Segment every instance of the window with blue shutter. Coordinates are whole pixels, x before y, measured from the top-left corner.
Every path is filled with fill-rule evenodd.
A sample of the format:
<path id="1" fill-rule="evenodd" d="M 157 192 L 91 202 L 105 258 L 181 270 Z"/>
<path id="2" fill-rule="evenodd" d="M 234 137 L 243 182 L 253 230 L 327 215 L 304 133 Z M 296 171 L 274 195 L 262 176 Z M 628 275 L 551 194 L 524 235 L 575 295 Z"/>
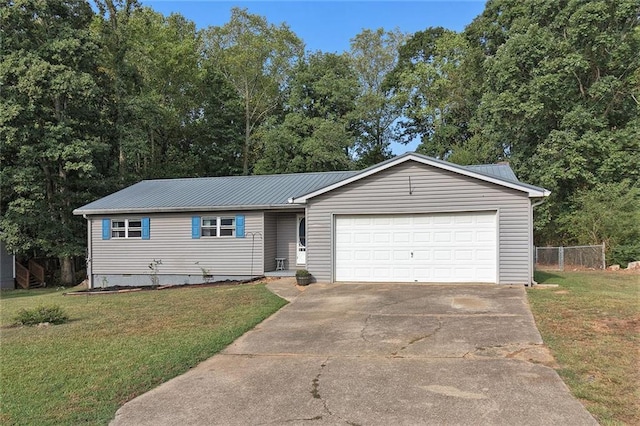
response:
<path id="1" fill-rule="evenodd" d="M 236 218 L 236 238 L 244 238 L 245 236 L 245 216 L 243 215 L 237 215 Z"/>
<path id="2" fill-rule="evenodd" d="M 142 231 L 141 238 L 144 240 L 149 240 L 150 238 L 150 218 L 146 217 L 145 217 L 143 218 L 142 219 Z"/>
<path id="3" fill-rule="evenodd" d="M 102 239 L 104 240 L 108 240 L 110 239 L 111 231 L 111 220 L 107 218 L 103 219 L 102 220 Z"/>
<path id="4" fill-rule="evenodd" d="M 200 216 L 193 216 L 192 219 L 192 239 L 199 239 L 200 237 L 200 232 L 201 220 Z"/>

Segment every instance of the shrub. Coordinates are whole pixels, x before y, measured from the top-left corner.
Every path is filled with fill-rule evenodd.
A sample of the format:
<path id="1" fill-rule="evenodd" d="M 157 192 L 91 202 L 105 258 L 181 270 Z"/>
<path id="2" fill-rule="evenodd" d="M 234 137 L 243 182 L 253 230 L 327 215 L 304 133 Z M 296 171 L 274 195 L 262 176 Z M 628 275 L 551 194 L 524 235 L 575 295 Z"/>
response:
<path id="1" fill-rule="evenodd" d="M 15 318 L 17 323 L 23 325 L 36 325 L 42 323 L 61 324 L 66 322 L 70 319 L 60 306 L 54 305 L 52 306 L 41 306 L 30 309 L 21 309 Z"/>
<path id="2" fill-rule="evenodd" d="M 637 244 L 619 245 L 615 246 L 609 251 L 607 259 L 607 264 L 619 264 L 622 268 L 626 268 L 629 262 L 633 261 L 640 260 L 640 243 L 635 243 Z"/>
<path id="3" fill-rule="evenodd" d="M 296 271 L 296 277 L 305 277 L 310 276 L 310 274 L 307 270 L 303 269 L 301 269 Z"/>

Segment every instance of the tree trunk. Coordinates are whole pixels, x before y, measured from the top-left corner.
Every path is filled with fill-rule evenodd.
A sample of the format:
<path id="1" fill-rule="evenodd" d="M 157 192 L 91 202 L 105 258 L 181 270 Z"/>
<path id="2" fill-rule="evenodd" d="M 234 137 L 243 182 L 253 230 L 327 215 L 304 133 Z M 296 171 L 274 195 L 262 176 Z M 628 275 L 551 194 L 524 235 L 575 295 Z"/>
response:
<path id="1" fill-rule="evenodd" d="M 59 257 L 60 265 L 60 277 L 62 285 L 67 286 L 71 286 L 75 285 L 75 275 L 73 257 Z"/>
<path id="2" fill-rule="evenodd" d="M 250 120 L 248 116 L 248 110 L 246 113 L 247 115 L 245 119 L 245 139 L 243 151 L 243 175 L 249 175 L 249 146 L 250 142 L 251 130 Z M 247 107 L 248 109 L 248 104 Z"/>

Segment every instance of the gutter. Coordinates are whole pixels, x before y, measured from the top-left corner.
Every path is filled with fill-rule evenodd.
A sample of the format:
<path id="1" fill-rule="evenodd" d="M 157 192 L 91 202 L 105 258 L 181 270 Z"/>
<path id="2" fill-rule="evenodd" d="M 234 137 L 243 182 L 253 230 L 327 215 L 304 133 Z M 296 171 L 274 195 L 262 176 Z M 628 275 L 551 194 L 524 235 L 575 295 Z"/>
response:
<path id="1" fill-rule="evenodd" d="M 267 210 L 286 209 L 299 208 L 299 205 L 285 204 L 270 204 L 268 205 L 253 205 L 249 206 L 245 205 L 211 206 L 168 207 L 138 208 L 108 209 L 75 209 L 73 212 L 74 215 L 81 215 L 85 217 L 88 215 L 127 214 L 160 213 L 172 213 L 176 212 L 180 213 L 189 212 L 214 211 L 240 211 Z"/>

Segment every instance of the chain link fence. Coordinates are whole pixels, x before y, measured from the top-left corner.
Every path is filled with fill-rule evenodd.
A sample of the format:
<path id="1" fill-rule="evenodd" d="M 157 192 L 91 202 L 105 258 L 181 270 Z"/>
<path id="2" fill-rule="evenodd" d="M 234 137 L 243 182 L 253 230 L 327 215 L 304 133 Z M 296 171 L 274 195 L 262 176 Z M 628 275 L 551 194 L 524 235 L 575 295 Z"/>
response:
<path id="1" fill-rule="evenodd" d="M 591 269 L 602 270 L 606 269 L 605 256 L 605 247 L 604 243 L 600 245 L 559 247 L 535 247 L 535 267 L 539 270 L 560 270 L 558 271 L 581 269 Z"/>

